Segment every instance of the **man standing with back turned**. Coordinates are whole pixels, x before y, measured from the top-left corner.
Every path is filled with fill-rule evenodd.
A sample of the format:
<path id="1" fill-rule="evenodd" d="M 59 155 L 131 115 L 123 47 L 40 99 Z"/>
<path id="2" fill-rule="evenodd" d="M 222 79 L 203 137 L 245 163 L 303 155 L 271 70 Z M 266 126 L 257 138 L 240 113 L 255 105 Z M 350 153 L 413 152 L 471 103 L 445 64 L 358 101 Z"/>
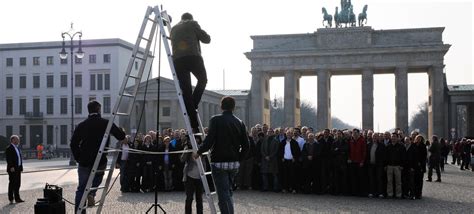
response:
<path id="1" fill-rule="evenodd" d="M 77 211 L 89 177 L 101 144 L 101 142 L 105 133 L 108 122 L 108 120 L 101 117 L 101 104 L 96 101 L 92 101 L 87 105 L 89 114 L 87 119 L 80 123 L 79 123 L 72 136 L 70 146 L 75 160 L 79 163 L 78 170 L 78 185 L 75 197 L 75 211 Z M 123 131 L 118 128 L 114 123 L 109 133 L 119 140 L 124 140 L 126 135 Z M 92 187 L 96 187 L 101 184 L 104 173 L 100 172 L 96 174 L 92 183 Z M 92 206 L 96 203 L 94 198 L 96 191 L 91 191 L 87 197 L 88 206 Z M 107 159 L 106 155 L 102 155 L 98 168 L 98 170 L 102 170 L 106 169 Z M 109 142 L 107 142 L 107 147 Z"/>
<path id="2" fill-rule="evenodd" d="M 222 214 L 233 214 L 234 212 L 232 196 L 232 188 L 234 179 L 239 167 L 239 162 L 245 155 L 249 147 L 249 144 L 244 123 L 232 113 L 235 107 L 235 100 L 231 97 L 223 97 L 221 101 L 221 108 L 224 113 L 211 117 L 208 135 L 205 139 L 203 144 L 193 156 L 196 160 L 198 156 L 211 149 L 211 161 L 212 173 L 217 191 L 219 208 Z"/>
<path id="3" fill-rule="evenodd" d="M 178 80 L 181 88 L 184 101 L 189 118 L 194 133 L 198 133 L 198 123 L 196 111 L 207 83 L 207 74 L 201 54 L 200 41 L 207 44 L 210 43 L 210 36 L 205 31 L 201 29 L 199 24 L 193 20 L 193 16 L 189 13 L 184 13 L 181 18 L 181 21 L 173 27 L 170 33 L 173 55 L 173 60 Z M 197 84 L 193 92 L 192 88 L 190 72 L 197 78 Z"/>

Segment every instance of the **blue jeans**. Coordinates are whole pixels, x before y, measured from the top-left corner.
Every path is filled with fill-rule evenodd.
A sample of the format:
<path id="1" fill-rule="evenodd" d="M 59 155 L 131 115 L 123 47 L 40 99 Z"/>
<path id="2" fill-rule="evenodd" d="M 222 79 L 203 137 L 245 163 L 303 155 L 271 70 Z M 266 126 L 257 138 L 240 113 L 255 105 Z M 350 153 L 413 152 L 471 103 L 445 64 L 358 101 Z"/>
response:
<path id="1" fill-rule="evenodd" d="M 79 166 L 78 169 L 78 181 L 79 179 L 78 186 L 76 191 L 75 200 L 75 212 L 77 212 L 81 199 L 82 196 L 86 187 L 89 176 L 92 169 L 92 167 L 87 167 Z M 103 172 L 99 173 L 96 173 L 96 175 L 93 180 L 92 185 L 92 187 L 98 187 L 102 181 L 104 174 Z M 88 194 L 95 197 L 97 190 L 93 190 Z M 101 170 L 105 169 L 106 165 L 102 165 L 104 166 L 99 166 L 98 169 Z M 84 211 L 81 213 L 85 213 L 85 209 Z"/>
<path id="2" fill-rule="evenodd" d="M 218 197 L 218 201 L 219 208 L 222 214 L 233 214 L 234 210 L 232 196 L 232 187 L 234 182 L 234 178 L 238 171 L 238 169 L 230 170 L 226 170 L 220 169 L 212 165 L 212 173 L 215 184 Z"/>

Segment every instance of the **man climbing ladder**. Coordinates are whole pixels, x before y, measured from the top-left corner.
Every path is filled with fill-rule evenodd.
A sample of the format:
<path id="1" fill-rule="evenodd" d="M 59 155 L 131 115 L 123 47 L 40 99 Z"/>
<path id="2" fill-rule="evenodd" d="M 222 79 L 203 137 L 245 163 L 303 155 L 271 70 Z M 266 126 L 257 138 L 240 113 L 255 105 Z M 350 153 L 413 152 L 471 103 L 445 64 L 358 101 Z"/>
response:
<path id="1" fill-rule="evenodd" d="M 173 60 L 176 72 L 183 95 L 183 98 L 194 134 L 199 132 L 198 126 L 199 126 L 196 112 L 207 82 L 207 76 L 206 71 L 201 53 L 200 42 L 207 44 L 210 43 L 210 36 L 205 31 L 201 29 L 197 21 L 193 21 L 193 16 L 189 13 L 184 13 L 181 18 L 181 21 L 173 27 L 170 33 L 172 48 Z M 192 91 L 190 72 L 194 75 L 198 81 L 194 91 Z"/>

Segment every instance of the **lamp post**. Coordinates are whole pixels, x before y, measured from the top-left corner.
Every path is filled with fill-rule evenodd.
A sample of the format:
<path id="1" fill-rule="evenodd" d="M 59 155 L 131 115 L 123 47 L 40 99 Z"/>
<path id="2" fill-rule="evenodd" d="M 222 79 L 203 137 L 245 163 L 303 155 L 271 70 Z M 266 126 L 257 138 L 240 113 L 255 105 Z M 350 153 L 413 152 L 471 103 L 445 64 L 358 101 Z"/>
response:
<path id="1" fill-rule="evenodd" d="M 59 52 L 59 57 L 62 59 L 67 59 L 68 55 L 68 54 L 65 49 L 65 37 L 67 36 L 71 39 L 70 46 L 70 58 L 71 64 L 70 75 L 71 85 L 70 83 L 71 91 L 71 110 L 71 138 L 74 131 L 74 76 L 73 70 L 74 58 L 74 47 L 73 40 L 76 35 L 79 36 L 79 40 L 78 51 L 77 51 L 75 56 L 80 59 L 84 58 L 84 53 L 82 50 L 81 38 L 82 36 L 82 31 L 75 31 L 73 28 L 73 23 L 71 23 L 71 28 L 70 30 L 66 32 L 62 32 L 61 36 L 62 36 L 63 39 L 62 44 L 62 49 L 60 53 Z M 76 163 L 71 153 L 70 158 L 69 165 L 72 166 L 76 165 Z"/>

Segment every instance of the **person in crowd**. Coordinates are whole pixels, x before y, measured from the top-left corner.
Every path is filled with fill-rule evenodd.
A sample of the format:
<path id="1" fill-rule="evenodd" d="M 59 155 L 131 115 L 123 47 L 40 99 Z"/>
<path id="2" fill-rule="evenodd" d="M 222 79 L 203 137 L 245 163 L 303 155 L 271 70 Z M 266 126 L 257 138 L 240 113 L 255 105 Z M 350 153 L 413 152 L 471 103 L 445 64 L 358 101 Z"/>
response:
<path id="1" fill-rule="evenodd" d="M 425 145 L 423 136 L 419 135 L 417 135 L 414 140 L 415 146 L 417 150 L 416 161 L 416 166 L 414 169 L 414 193 L 415 199 L 421 199 L 422 197 L 423 181 L 424 174 L 426 170 L 427 150 Z"/>
<path id="2" fill-rule="evenodd" d="M 333 137 L 329 135 L 331 134 L 329 129 L 325 129 L 323 132 L 321 139 L 318 140 L 321 146 L 321 152 L 320 156 L 321 160 L 320 170 L 321 170 L 320 176 L 321 176 L 320 182 L 321 188 L 322 193 L 328 193 L 331 187 L 330 186 L 331 182 L 330 181 L 333 170 L 332 171 L 331 147 L 334 141 Z"/>
<path id="3" fill-rule="evenodd" d="M 387 145 L 386 150 L 386 156 L 385 165 L 387 176 L 387 197 L 401 198 L 402 194 L 401 181 L 401 173 L 404 155 L 404 151 L 405 149 L 403 145 L 399 141 L 399 133 L 393 132 L 391 138 L 391 143 Z M 394 191 L 394 185 L 395 187 L 395 194 Z"/>
<path id="4" fill-rule="evenodd" d="M 154 180 L 154 168 L 155 168 L 153 163 L 154 159 L 154 155 L 150 154 L 142 154 L 142 161 L 141 165 L 143 166 L 142 171 L 142 177 L 141 190 L 146 193 L 146 192 L 150 192 L 153 190 L 155 178 Z M 152 139 L 151 135 L 145 135 L 143 144 L 140 148 L 140 150 L 151 152 L 156 152 L 157 148 L 152 144 Z"/>
<path id="5" fill-rule="evenodd" d="M 23 170 L 23 162 L 20 147 L 19 149 L 20 142 L 20 138 L 16 135 L 12 135 L 10 138 L 10 144 L 5 151 L 7 166 L 6 170 L 7 170 L 9 180 L 8 187 L 8 198 L 11 205 L 13 202 L 20 203 L 25 201 L 20 197 L 20 191 L 19 191 L 21 184 L 21 174 Z"/>
<path id="6" fill-rule="evenodd" d="M 292 138 L 293 132 L 290 128 L 286 133 L 286 138 L 280 143 L 279 150 L 279 158 L 281 161 L 281 170 L 282 192 L 289 192 L 296 193 L 297 187 L 295 176 L 295 165 L 300 156 L 301 151 L 298 145 L 297 141 Z"/>
<path id="7" fill-rule="evenodd" d="M 42 143 L 41 142 L 36 146 L 37 154 L 37 158 L 38 160 L 42 160 L 43 159 L 43 155 L 44 147 Z"/>
<path id="8" fill-rule="evenodd" d="M 440 141 L 440 168 L 441 172 L 444 172 L 444 166 L 446 162 L 447 164 L 447 159 L 449 152 L 449 148 L 447 144 L 445 139 L 443 138 L 441 138 Z"/>
<path id="9" fill-rule="evenodd" d="M 269 127 L 269 125 L 265 123 L 264 123 L 262 126 L 262 133 L 264 133 L 265 137 L 268 131 Z"/>
<path id="10" fill-rule="evenodd" d="M 253 154 L 253 165 L 252 170 L 250 174 L 251 181 L 251 185 L 252 189 L 259 190 L 262 188 L 262 183 L 260 169 L 262 156 L 261 155 L 261 146 L 265 140 L 267 133 L 262 132 L 257 134 L 258 140 L 256 141 L 254 146 L 255 146 Z M 268 132 L 269 128 L 267 124 L 267 128 L 263 128 L 266 126 L 262 126 L 262 131 L 265 130 Z M 248 153 L 252 153 L 250 146 L 249 149 Z"/>
<path id="11" fill-rule="evenodd" d="M 101 117 L 101 104 L 96 101 L 92 101 L 87 105 L 89 114 L 87 119 L 78 124 L 72 136 L 70 146 L 72 152 L 75 160 L 79 163 L 78 170 L 78 185 L 75 197 L 75 210 L 80 211 L 78 210 L 86 185 L 97 155 L 109 121 Z M 114 124 L 113 124 L 110 130 L 110 134 L 120 141 L 125 139 L 125 133 Z M 97 187 L 102 181 L 104 173 L 102 172 L 96 173 L 91 187 Z M 87 201 L 88 205 L 95 205 L 95 198 L 96 190 L 92 190 L 87 197 Z M 106 169 L 107 159 L 106 155 L 102 155 L 98 168 L 100 170 Z"/>
<path id="12" fill-rule="evenodd" d="M 191 153 L 183 153 L 180 158 L 181 162 L 184 162 L 183 175 L 182 181 L 184 182 L 184 187 L 186 195 L 185 206 L 185 214 L 192 214 L 192 209 L 193 195 L 195 195 L 196 205 L 196 213 L 201 214 L 203 213 L 203 200 L 202 196 L 203 192 L 203 188 L 199 170 L 198 165 L 198 160 L 193 159 Z M 188 138 L 182 139 L 184 150 L 192 149 Z M 203 169 L 206 170 L 205 158 L 201 158 Z M 198 148 L 202 145 L 201 141 L 198 141 Z"/>
<path id="13" fill-rule="evenodd" d="M 462 144 L 458 139 L 454 144 L 453 149 L 453 162 L 452 160 L 451 164 L 457 164 L 459 166 L 461 162 Z"/>
<path id="14" fill-rule="evenodd" d="M 184 163 L 180 161 L 179 160 L 179 155 L 175 154 L 173 155 L 175 162 L 174 160 L 175 167 L 173 170 L 172 177 L 174 190 L 181 191 L 183 191 L 185 187 L 184 188 L 184 183 L 182 182 L 183 174 Z M 182 129 L 180 130 L 176 130 L 178 133 L 177 138 L 174 145 L 172 147 L 173 151 L 181 151 L 185 148 L 183 143 L 187 140 L 186 130 Z M 197 137 L 196 140 L 197 141 L 201 138 Z M 171 146 L 171 142 L 170 140 L 170 144 Z"/>
<path id="15" fill-rule="evenodd" d="M 175 154 L 168 154 L 166 153 L 175 151 L 172 146 L 171 148 L 170 141 L 170 137 L 166 136 L 163 140 L 163 144 L 158 150 L 158 152 L 163 152 L 167 154 L 165 154 L 159 155 L 158 162 L 158 169 L 163 172 L 162 173 L 164 182 L 164 190 L 167 191 L 171 191 L 174 189 L 173 182 L 173 172 L 176 167 L 176 165 Z"/>
<path id="16" fill-rule="evenodd" d="M 463 138 L 461 142 L 462 143 L 461 150 L 461 170 L 469 170 L 469 164 L 471 160 L 470 156 L 471 152 L 471 147 L 468 140 L 465 138 Z"/>
<path id="17" fill-rule="evenodd" d="M 406 199 L 410 199 L 414 200 L 415 198 L 415 180 L 414 182 L 415 177 L 414 172 L 415 174 L 415 170 L 418 166 L 417 165 L 418 151 L 415 144 L 411 137 L 405 137 L 404 140 L 404 146 L 405 148 L 402 173 L 402 197 Z"/>
<path id="18" fill-rule="evenodd" d="M 256 157 L 256 152 L 257 144 L 261 142 L 264 138 L 264 133 L 262 132 L 258 132 L 256 140 L 252 136 L 252 140 L 249 139 L 249 149 L 247 153 L 243 159 L 240 163 L 239 171 L 237 175 L 238 175 L 236 182 L 238 186 L 239 189 L 243 190 L 252 189 L 252 173 L 254 165 L 254 161 Z M 257 132 L 256 128 L 252 131 Z"/>
<path id="19" fill-rule="evenodd" d="M 430 182 L 432 181 L 432 177 L 433 169 L 435 169 L 436 170 L 437 178 L 436 182 L 441 182 L 440 162 L 441 160 L 441 146 L 437 136 L 433 134 L 431 144 L 428 150 L 430 153 L 428 160 L 429 158 L 428 178 L 426 181 Z"/>
<path id="20" fill-rule="evenodd" d="M 372 198 L 373 197 L 377 197 L 382 198 L 384 197 L 383 184 L 383 178 L 385 159 L 385 145 L 378 138 L 378 134 L 374 136 L 373 132 L 369 131 L 368 135 L 369 141 L 368 139 L 367 152 L 367 158 L 366 162 L 368 167 L 369 188 L 369 192 L 368 197 Z"/>
<path id="21" fill-rule="evenodd" d="M 143 165 L 142 162 L 143 155 L 135 153 L 130 153 L 129 156 L 129 165 L 128 163 L 129 168 L 130 186 L 130 191 L 133 192 L 140 192 Z M 139 132 L 134 138 L 136 139 L 131 139 L 133 143 L 131 144 L 131 148 L 137 150 L 141 149 L 143 140 L 142 136 Z"/>
<path id="22" fill-rule="evenodd" d="M 237 117 L 232 114 L 235 108 L 235 99 L 228 96 L 226 96 L 221 99 L 221 106 L 222 114 L 218 115 L 212 117 L 209 123 L 209 133 L 205 139 L 203 144 L 196 153 L 192 153 L 195 159 L 211 148 L 211 161 L 212 173 L 214 180 L 219 201 L 218 203 L 221 214 L 230 214 L 234 213 L 234 209 L 232 197 L 232 188 L 234 181 L 234 177 L 239 169 L 239 163 L 248 151 L 249 145 L 245 124 Z"/>
<path id="23" fill-rule="evenodd" d="M 131 137 L 130 135 L 126 135 L 126 139 L 125 140 L 121 142 L 121 150 L 122 150 L 119 155 L 117 162 L 118 167 L 120 170 L 120 187 L 121 185 L 120 191 L 123 192 L 129 192 L 131 191 L 130 186 L 130 181 L 129 183 L 130 177 L 130 173 L 129 175 L 130 170 L 129 161 L 129 157 L 130 142 Z"/>
<path id="24" fill-rule="evenodd" d="M 338 195 L 341 194 L 347 194 L 347 163 L 349 150 L 349 146 L 346 139 L 345 140 L 344 135 L 341 130 L 337 130 L 336 135 L 334 142 L 331 146 L 334 173 L 333 184 L 334 194 Z"/>
<path id="25" fill-rule="evenodd" d="M 366 151 L 367 147 L 364 138 L 360 134 L 359 129 L 353 129 L 352 133 L 352 137 L 349 141 L 349 156 L 348 160 L 349 168 L 349 174 L 351 189 L 351 195 L 365 195 L 363 192 L 365 187 L 364 182 L 365 182 L 364 167 L 363 169 L 366 156 Z"/>
<path id="26" fill-rule="evenodd" d="M 304 144 L 301 156 L 302 162 L 302 167 L 303 187 L 302 189 L 305 194 L 308 194 L 312 192 L 314 181 L 315 174 L 314 171 L 315 169 L 313 163 L 313 156 L 314 152 L 313 148 L 314 142 L 314 134 L 309 132 L 308 137 L 308 138 Z"/>
<path id="27" fill-rule="evenodd" d="M 390 132 L 386 131 L 384 134 L 384 137 L 383 142 L 385 146 L 389 146 L 387 145 L 391 144 L 391 136 Z"/>
<path id="28" fill-rule="evenodd" d="M 474 172 L 474 141 L 472 138 L 470 141 L 471 149 L 471 153 L 470 151 L 471 157 L 471 162 L 470 160 L 471 167 L 471 171 Z"/>
<path id="29" fill-rule="evenodd" d="M 278 175 L 278 157 L 279 141 L 272 128 L 268 128 L 267 135 L 261 146 L 261 165 L 260 172 L 262 176 L 262 191 L 272 190 L 276 192 L 279 190 Z M 270 189 L 270 183 L 272 184 L 272 189 Z M 271 177 L 271 182 L 268 181 Z"/>
<path id="30" fill-rule="evenodd" d="M 302 165 L 302 158 L 300 155 L 300 158 L 296 160 L 295 165 L 294 163 L 295 177 L 296 175 L 295 182 L 297 187 L 296 190 L 298 192 L 302 190 L 304 181 Z M 298 127 L 297 127 L 293 129 L 293 133 L 292 134 L 293 138 L 298 144 L 300 151 L 302 151 L 305 141 L 303 137 L 301 137 L 301 129 Z"/>

